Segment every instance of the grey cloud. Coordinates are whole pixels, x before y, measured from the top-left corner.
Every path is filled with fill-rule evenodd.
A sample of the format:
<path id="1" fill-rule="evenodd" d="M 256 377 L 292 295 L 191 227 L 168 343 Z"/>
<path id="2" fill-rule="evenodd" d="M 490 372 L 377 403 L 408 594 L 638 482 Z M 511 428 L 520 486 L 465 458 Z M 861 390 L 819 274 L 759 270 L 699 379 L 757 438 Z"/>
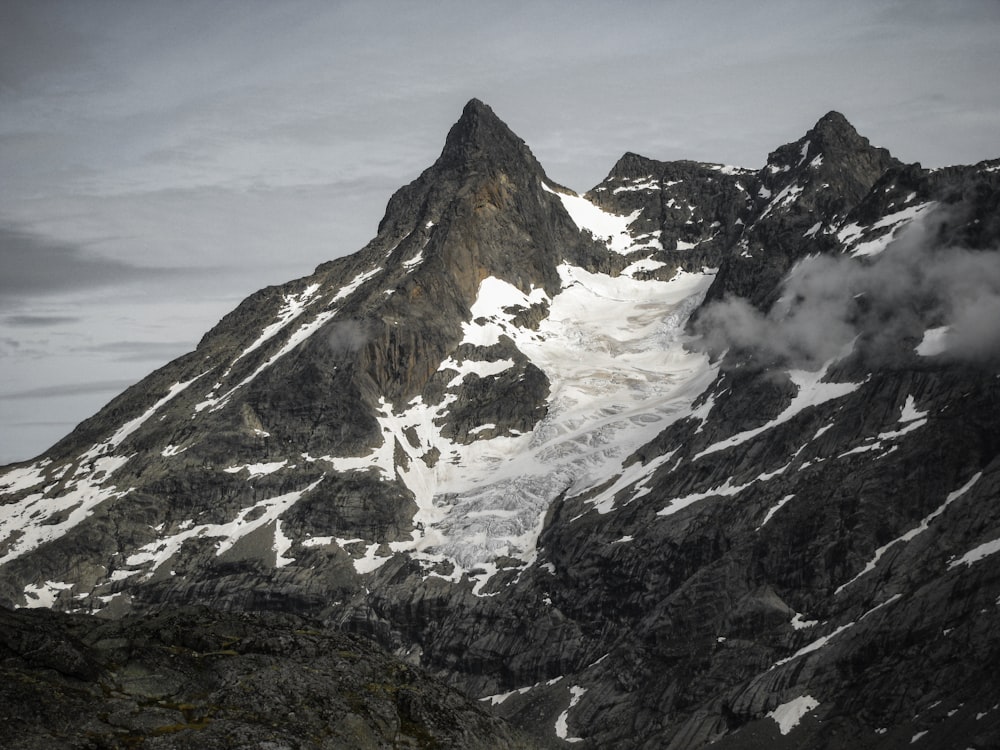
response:
<path id="1" fill-rule="evenodd" d="M 8 315 L 2 320 L 6 325 L 17 327 L 40 328 L 55 326 L 60 326 L 80 322 L 82 318 L 72 316 L 40 315 L 23 314 L 19 315 Z"/>
<path id="2" fill-rule="evenodd" d="M 799 261 L 784 280 L 781 297 L 766 314 L 739 298 L 732 297 L 708 305 L 700 314 L 694 328 L 702 336 L 698 346 L 716 356 L 729 348 L 745 352 L 762 366 L 781 365 L 814 369 L 838 355 L 858 336 L 868 357 L 878 362 L 918 342 L 927 328 L 949 326 L 946 357 L 976 361 L 1000 355 L 1000 252 L 967 250 L 938 244 L 939 229 L 948 219 L 952 209 L 941 209 L 912 224 L 875 259 L 822 255 Z"/>
<path id="3" fill-rule="evenodd" d="M 142 266 L 89 253 L 84 246 L 61 243 L 14 227 L 0 225 L 0 267 L 4 268 L 0 280 L 0 302 L 5 297 L 27 297 L 117 285 L 189 275 L 192 269 Z M 204 274 L 207 269 L 199 269 L 198 274 Z"/>
<path id="4" fill-rule="evenodd" d="M 0 393 L 0 400 L 11 400 L 47 398 L 72 397 L 91 394 L 117 394 L 134 383 L 130 380 L 107 380 L 89 382 L 73 383 L 29 389 L 8 393 Z"/>
<path id="5" fill-rule="evenodd" d="M 113 361 L 126 362 L 166 362 L 192 349 L 190 342 L 177 341 L 173 342 L 120 341 L 116 341 L 98 345 L 77 348 L 72 351 L 112 355 Z"/>
<path id="6" fill-rule="evenodd" d="M 60 16 L 59 9 L 50 3 L 19 2 L 15 0 L 9 0 L 0 5 L 0 91 L 5 88 L 19 90 L 39 76 L 58 71 L 71 71 L 94 61 L 88 49 L 89 40 L 82 34 L 70 27 Z"/>

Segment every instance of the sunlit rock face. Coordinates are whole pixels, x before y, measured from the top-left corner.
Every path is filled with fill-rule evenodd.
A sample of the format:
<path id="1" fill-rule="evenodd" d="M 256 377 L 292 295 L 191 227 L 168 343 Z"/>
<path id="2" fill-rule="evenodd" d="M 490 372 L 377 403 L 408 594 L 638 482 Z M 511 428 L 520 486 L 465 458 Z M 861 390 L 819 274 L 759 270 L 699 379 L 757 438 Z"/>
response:
<path id="1" fill-rule="evenodd" d="M 196 350 L 148 376 L 36 460 L 0 473 L 0 597 L 7 606 L 48 608 L 115 618 L 201 604 L 215 610 L 304 614 L 328 628 L 368 636 L 463 691 L 540 742 L 585 747 L 702 747 L 986 747 L 1000 743 L 1000 690 L 990 665 L 997 655 L 1000 447 L 1000 161 L 933 171 L 901 163 L 863 138 L 837 112 L 826 115 L 802 139 L 775 149 L 761 170 L 625 154 L 598 186 L 581 196 L 551 181 L 523 142 L 482 102 L 468 103 L 435 164 L 393 196 L 374 239 L 356 254 L 321 265 L 313 275 L 256 292 L 206 334 Z"/>

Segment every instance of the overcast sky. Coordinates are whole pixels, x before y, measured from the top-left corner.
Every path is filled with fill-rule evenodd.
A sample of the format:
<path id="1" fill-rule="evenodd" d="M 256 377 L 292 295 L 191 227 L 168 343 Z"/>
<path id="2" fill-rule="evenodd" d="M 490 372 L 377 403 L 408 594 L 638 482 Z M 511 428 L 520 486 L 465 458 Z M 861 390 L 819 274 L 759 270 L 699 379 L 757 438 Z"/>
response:
<path id="1" fill-rule="evenodd" d="M 760 168 L 770 150 L 799 137 L 827 111 L 837 108 L 869 139 L 904 160 L 939 166 L 1000 156 L 1000 3 L 995 0 L 926 0 L 609 2 L 351 2 L 2 0 L 0 15 L 0 464 L 37 455 L 128 385 L 195 345 L 205 331 L 251 291 L 307 274 L 327 259 L 355 251 L 373 236 L 389 195 L 432 163 L 465 102 L 474 95 L 487 103 L 528 143 L 552 179 L 582 192 L 600 181 L 623 152 L 630 150 L 663 160 L 688 158 Z"/>

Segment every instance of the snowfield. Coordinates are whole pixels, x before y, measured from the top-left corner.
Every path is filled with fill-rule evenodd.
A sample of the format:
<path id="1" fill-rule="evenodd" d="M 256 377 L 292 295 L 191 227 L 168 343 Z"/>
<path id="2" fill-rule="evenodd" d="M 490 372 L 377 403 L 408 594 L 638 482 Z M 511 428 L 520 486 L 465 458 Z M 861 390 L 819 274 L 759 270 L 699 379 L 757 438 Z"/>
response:
<path id="1" fill-rule="evenodd" d="M 435 422 L 455 397 L 448 396 L 434 408 L 417 399 L 397 413 L 386 403 L 379 418 L 385 438 L 383 445 L 368 456 L 353 458 L 325 457 L 339 470 L 361 470 L 375 463 L 387 479 L 398 476 L 414 494 L 419 508 L 415 521 L 422 527 L 412 540 L 390 544 L 394 552 L 407 550 L 430 564 L 447 558 L 456 565 L 451 580 L 477 569 L 477 591 L 496 570 L 493 560 L 503 555 L 531 563 L 546 510 L 561 493 L 577 494 L 621 471 L 624 459 L 673 421 L 690 413 L 690 404 L 713 376 L 706 357 L 684 350 L 683 326 L 712 281 L 713 273 L 680 273 L 668 282 L 614 278 L 566 265 L 561 267 L 562 291 L 549 301 L 550 313 L 536 331 L 515 327 L 505 307 L 534 304 L 546 298 L 540 289 L 527 295 L 498 278 L 484 279 L 462 342 L 488 347 L 505 334 L 548 376 L 551 385 L 547 416 L 528 434 L 493 438 L 462 445 L 443 438 Z M 469 373 L 499 373 L 514 364 L 507 359 L 496 363 L 462 362 L 447 358 L 440 369 L 458 372 L 451 385 Z M 397 466 L 393 452 L 398 444 L 409 455 L 406 468 Z M 434 448 L 441 454 L 432 468 L 421 457 Z M 419 436 L 415 448 L 406 433 Z"/>

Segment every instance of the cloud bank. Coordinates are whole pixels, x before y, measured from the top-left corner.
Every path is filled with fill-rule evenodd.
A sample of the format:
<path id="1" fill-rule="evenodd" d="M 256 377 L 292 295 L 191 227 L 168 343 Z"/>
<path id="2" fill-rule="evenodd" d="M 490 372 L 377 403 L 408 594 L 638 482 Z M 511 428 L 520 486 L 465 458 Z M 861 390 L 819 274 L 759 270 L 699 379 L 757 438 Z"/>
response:
<path id="1" fill-rule="evenodd" d="M 785 278 L 780 299 L 765 313 L 741 298 L 731 297 L 707 305 L 699 315 L 694 328 L 701 337 L 698 347 L 716 357 L 729 350 L 743 353 L 760 366 L 782 366 L 815 369 L 840 354 L 856 338 L 869 360 L 875 364 L 887 362 L 913 350 L 928 329 L 947 327 L 941 356 L 966 361 L 983 361 L 1000 357 L 1000 251 L 975 251 L 943 244 L 939 238 L 956 209 L 941 208 L 909 226 L 874 259 L 824 255 L 809 256 L 796 264 Z"/>

